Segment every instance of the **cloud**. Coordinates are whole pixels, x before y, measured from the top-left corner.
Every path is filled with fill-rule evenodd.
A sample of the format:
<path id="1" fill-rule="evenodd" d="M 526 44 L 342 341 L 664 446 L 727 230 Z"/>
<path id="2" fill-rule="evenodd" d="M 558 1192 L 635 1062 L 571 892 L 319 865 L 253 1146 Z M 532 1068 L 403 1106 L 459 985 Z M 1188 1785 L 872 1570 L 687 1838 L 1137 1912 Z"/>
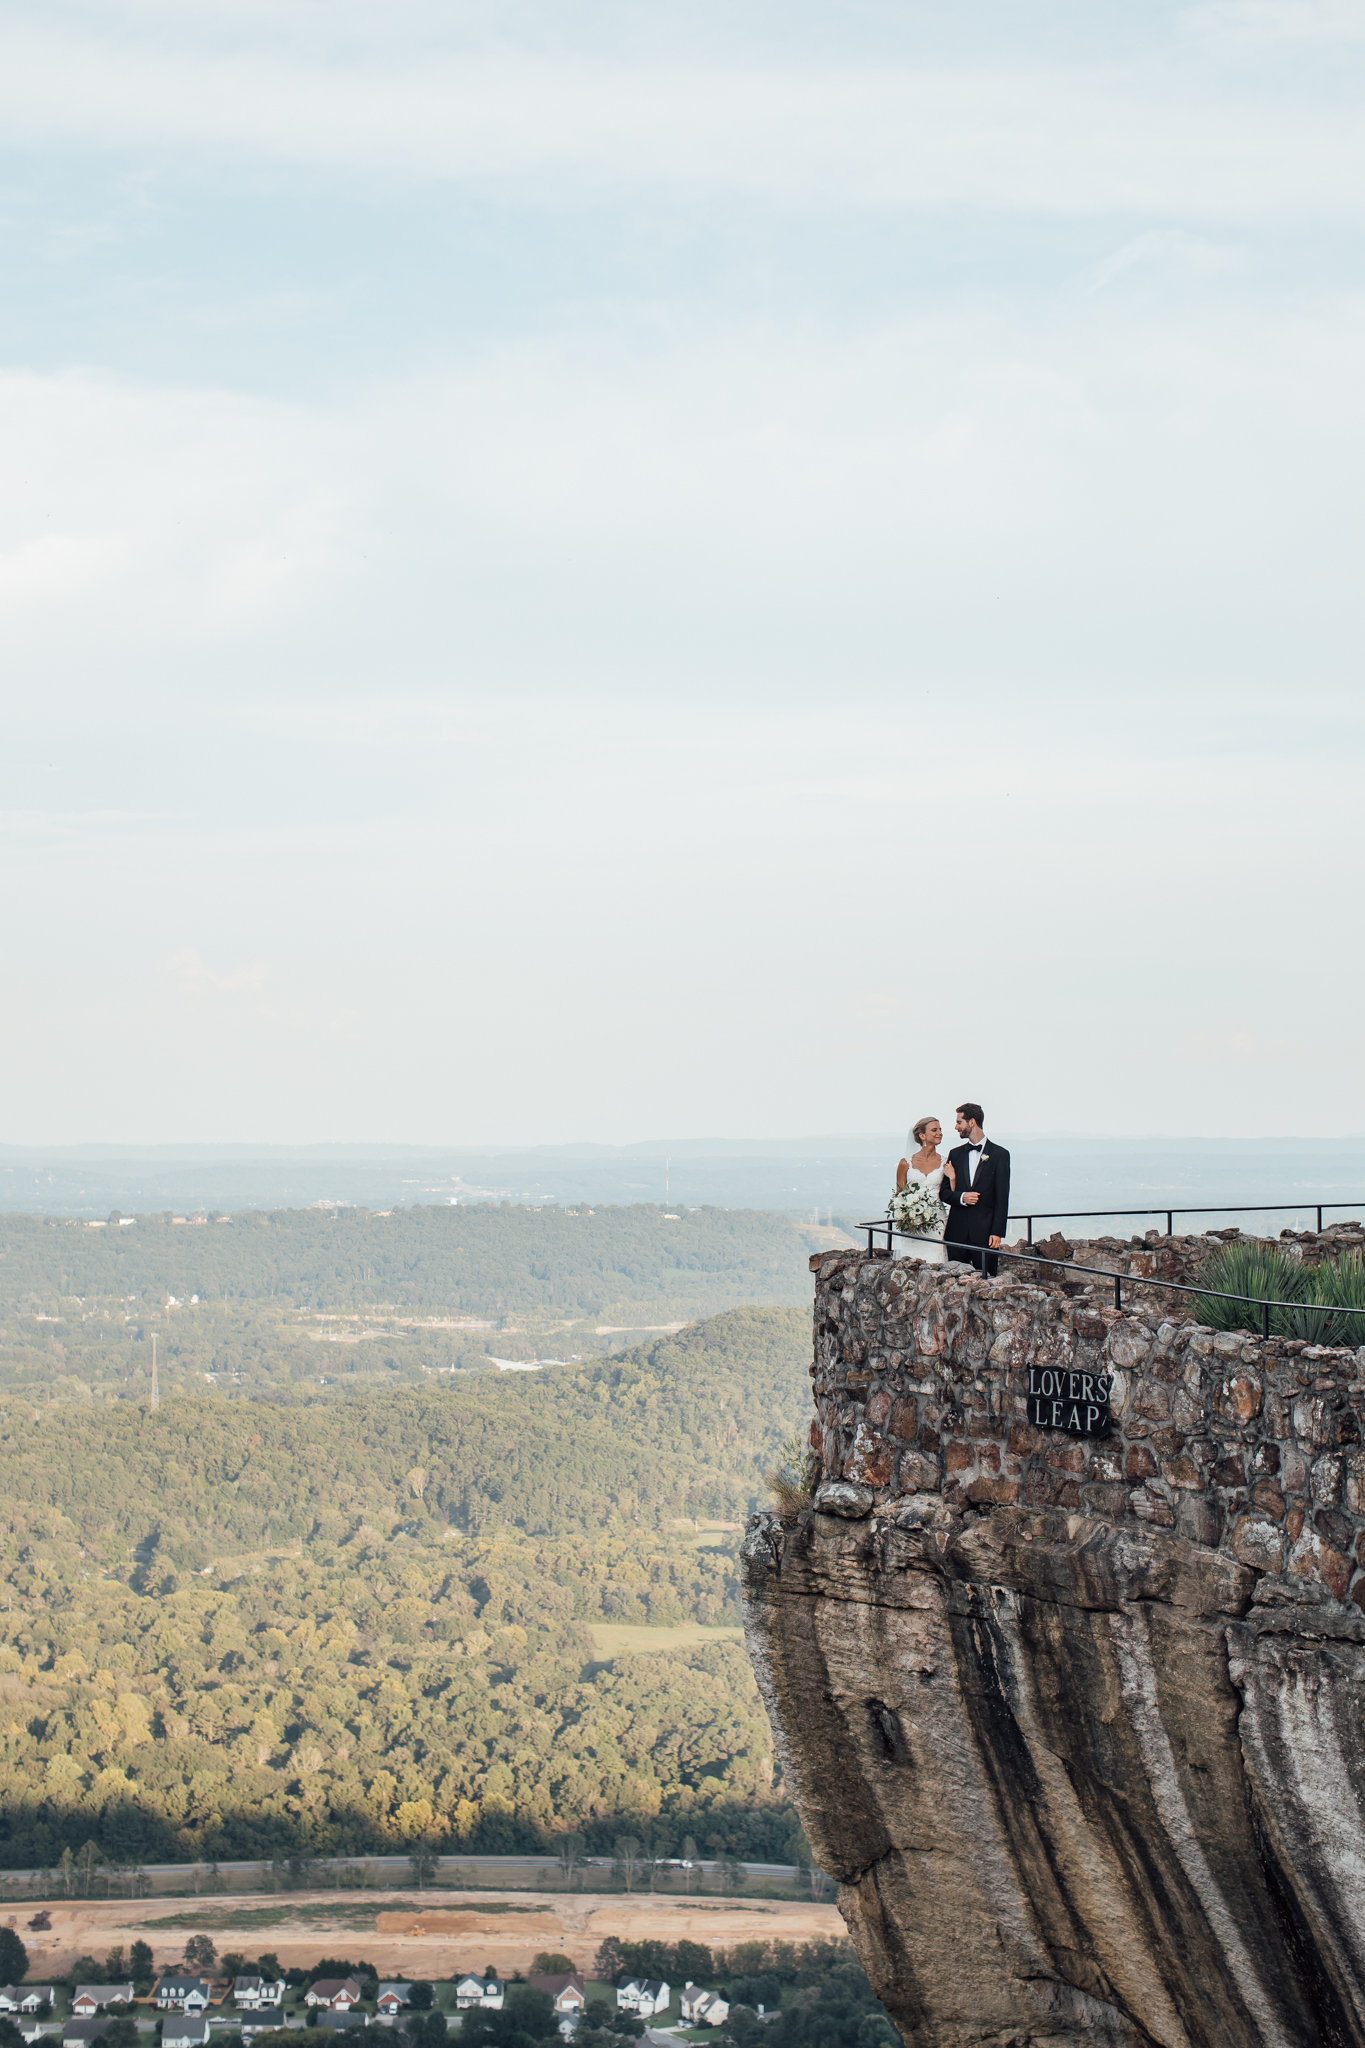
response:
<path id="1" fill-rule="evenodd" d="M 224 997 L 249 997 L 258 999 L 263 996 L 268 978 L 268 968 L 259 962 L 226 973 L 216 972 L 206 965 L 196 950 L 178 949 L 161 962 L 160 971 L 172 984 L 181 997 L 198 1002 Z"/>
<path id="2" fill-rule="evenodd" d="M 574 53 L 533 34 L 519 47 L 429 47 L 411 55 L 401 39 L 353 55 L 321 33 L 310 46 L 279 48 L 260 33 L 198 41 L 186 27 L 53 22 L 34 10 L 11 12 L 0 28 L 0 114 L 11 147 L 167 151 L 398 177 L 527 185 L 558 208 L 567 178 L 588 191 L 646 187 L 805 206 L 964 207 L 1075 216 L 1138 213 L 1256 223 L 1314 215 L 1355 220 L 1365 205 L 1365 141 L 1352 102 L 1306 104 L 1276 80 L 1233 94 L 1171 47 L 1149 51 L 1143 63 L 853 62 L 826 54 L 817 64 L 690 51 L 649 60 L 614 52 Z"/>

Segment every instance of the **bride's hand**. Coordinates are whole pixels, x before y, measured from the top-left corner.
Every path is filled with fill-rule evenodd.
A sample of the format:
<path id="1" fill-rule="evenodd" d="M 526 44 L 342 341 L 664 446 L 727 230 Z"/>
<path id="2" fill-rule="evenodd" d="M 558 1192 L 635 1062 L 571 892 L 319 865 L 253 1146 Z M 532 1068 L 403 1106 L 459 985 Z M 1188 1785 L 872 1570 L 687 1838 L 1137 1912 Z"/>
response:
<path id="1" fill-rule="evenodd" d="M 945 1177 L 954 1192 L 956 1186 L 954 1166 L 949 1161 L 944 1168 Z"/>

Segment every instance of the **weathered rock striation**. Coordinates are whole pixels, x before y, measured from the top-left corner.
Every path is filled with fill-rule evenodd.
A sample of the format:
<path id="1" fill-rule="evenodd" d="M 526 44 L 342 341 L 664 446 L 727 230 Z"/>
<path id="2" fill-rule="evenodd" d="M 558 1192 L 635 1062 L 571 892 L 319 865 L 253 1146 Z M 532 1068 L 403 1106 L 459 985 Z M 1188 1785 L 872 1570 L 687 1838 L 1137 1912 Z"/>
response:
<path id="1" fill-rule="evenodd" d="M 875 1987 L 912 2048 L 1024 2048 L 1030 2043 L 1228 2048 L 1365 2042 L 1365 1354 L 1214 1332 L 1025 1281 L 848 1252 L 817 1260 L 813 1376 L 822 1482 L 809 1509 L 752 1518 L 743 1547 L 747 1636 L 786 1778 Z M 1029 1369 L 1113 1374 L 1111 1434 L 1085 1440 L 1033 1427 L 1025 1417 Z"/>

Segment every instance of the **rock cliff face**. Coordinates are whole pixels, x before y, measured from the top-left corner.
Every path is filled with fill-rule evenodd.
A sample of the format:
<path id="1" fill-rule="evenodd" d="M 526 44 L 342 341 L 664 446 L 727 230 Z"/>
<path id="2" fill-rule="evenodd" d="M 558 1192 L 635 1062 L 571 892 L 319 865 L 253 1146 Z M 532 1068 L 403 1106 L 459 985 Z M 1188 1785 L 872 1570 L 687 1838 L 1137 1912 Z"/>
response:
<path id="1" fill-rule="evenodd" d="M 748 1640 L 786 1777 L 873 1983 L 912 2048 L 1214 2044 L 1365 2044 L 1365 1506 L 1365 1394 L 1358 1355 L 1214 1333 L 1013 1281 L 848 1252 L 818 1261 L 812 1438 L 825 1475 L 810 1509 L 753 1518 L 743 1546 Z M 1028 1421 L 1029 1369 L 1112 1375 L 1111 1434 L 1079 1440 Z"/>

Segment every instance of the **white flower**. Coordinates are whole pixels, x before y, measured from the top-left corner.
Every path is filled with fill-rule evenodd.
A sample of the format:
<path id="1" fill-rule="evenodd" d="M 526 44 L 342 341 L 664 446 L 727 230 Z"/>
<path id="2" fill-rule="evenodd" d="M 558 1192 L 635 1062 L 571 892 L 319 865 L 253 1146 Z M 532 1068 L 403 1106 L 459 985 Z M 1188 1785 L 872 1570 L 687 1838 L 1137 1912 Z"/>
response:
<path id="1" fill-rule="evenodd" d="M 942 1236 L 946 1215 L 945 1207 L 927 1184 L 911 1182 L 904 1188 L 894 1192 L 887 1209 L 887 1216 L 897 1229 L 919 1236 Z"/>

